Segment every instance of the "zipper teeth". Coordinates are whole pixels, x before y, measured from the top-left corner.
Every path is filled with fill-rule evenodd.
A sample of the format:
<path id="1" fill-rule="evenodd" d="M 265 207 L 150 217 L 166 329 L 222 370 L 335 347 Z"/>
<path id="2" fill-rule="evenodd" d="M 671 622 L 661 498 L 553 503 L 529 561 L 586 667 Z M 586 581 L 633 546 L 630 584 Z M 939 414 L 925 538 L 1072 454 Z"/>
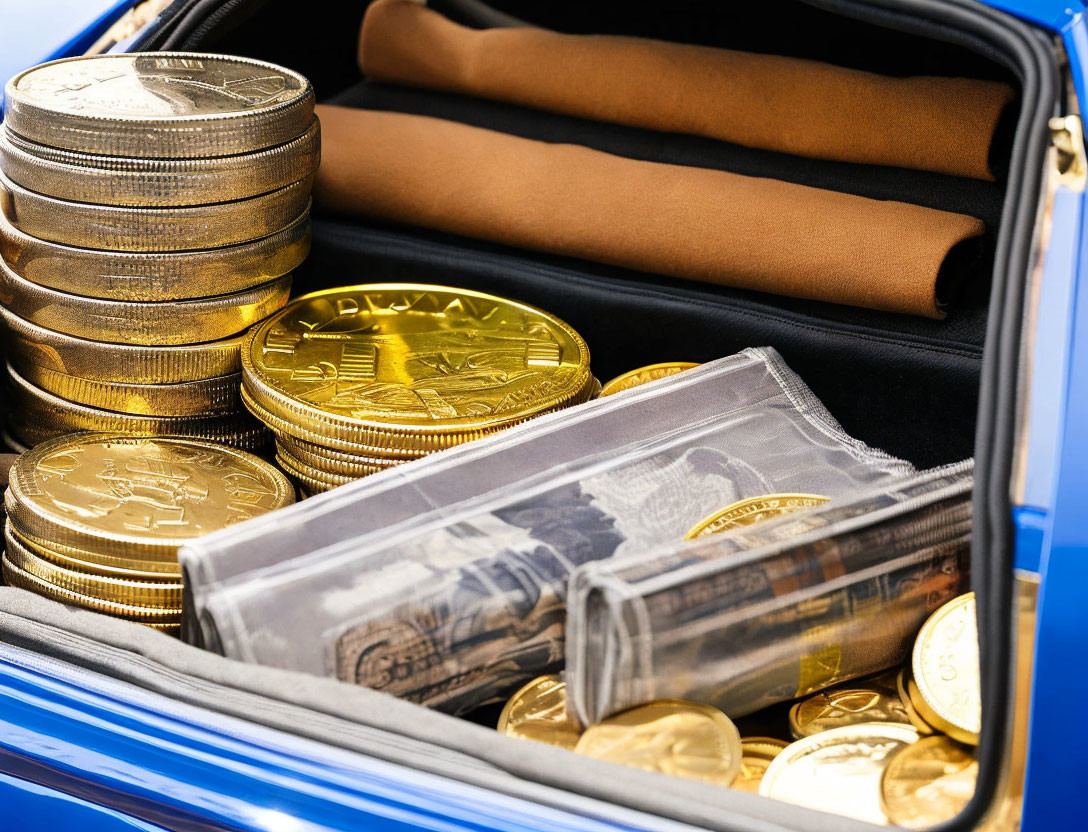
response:
<path id="1" fill-rule="evenodd" d="M 755 317 L 770 318 L 853 338 L 896 345 L 903 345 L 976 359 L 982 357 L 982 347 L 961 343 L 946 344 L 928 338 L 905 334 L 890 338 L 885 331 L 858 325 L 843 325 L 833 321 L 819 320 L 796 313 L 777 310 L 773 313 L 735 299 L 711 298 L 696 295 L 684 287 L 678 286 L 667 291 L 652 286 L 634 285 L 631 281 L 607 276 L 583 276 L 571 269 L 525 261 L 504 253 L 483 254 L 466 248 L 456 248 L 459 263 L 494 265 L 501 261 L 506 272 L 548 278 L 570 284 L 621 289 L 630 294 L 658 297 L 673 301 L 680 300 L 710 307 L 729 308 Z M 401 254 L 405 252 L 436 253 L 454 249 L 452 245 L 419 239 L 395 232 L 356 226 L 350 230 L 338 225 L 327 226 L 318 219 L 314 228 L 315 240 L 323 236 L 344 241 L 359 249 L 359 236 L 364 236 L 371 250 Z"/>
<path id="2" fill-rule="evenodd" d="M 226 0 L 222 4 L 208 15 L 203 22 L 199 24 L 188 34 L 184 38 L 184 42 L 178 46 L 185 49 L 190 48 L 193 44 L 200 43 L 205 36 L 217 26 L 222 19 L 228 16 L 237 8 L 247 5 L 250 0 Z"/>

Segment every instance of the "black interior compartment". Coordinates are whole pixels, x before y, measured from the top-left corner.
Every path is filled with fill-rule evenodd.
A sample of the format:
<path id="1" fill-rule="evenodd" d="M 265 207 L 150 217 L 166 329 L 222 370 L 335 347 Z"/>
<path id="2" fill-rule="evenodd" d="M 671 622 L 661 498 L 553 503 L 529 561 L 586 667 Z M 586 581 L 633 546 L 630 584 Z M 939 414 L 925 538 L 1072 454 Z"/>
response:
<path id="1" fill-rule="evenodd" d="M 982 256 L 956 265 L 963 289 L 945 321 L 938 321 L 730 289 L 485 243 L 426 230 L 389 226 L 314 212 L 314 251 L 296 275 L 296 292 L 354 283 L 390 281 L 431 282 L 481 290 L 525 300 L 563 317 L 583 334 L 591 348 L 595 373 L 603 380 L 640 365 L 669 360 L 707 361 L 753 345 L 774 345 L 853 436 L 926 467 L 971 456 L 994 243 L 1003 207 L 1005 171 L 1016 104 L 1009 110 L 995 142 L 996 183 L 912 170 L 809 159 L 702 138 L 589 121 L 462 96 L 371 82 L 360 77 L 355 53 L 363 8 L 324 3 L 316 15 L 289 14 L 290 0 L 272 0 L 243 25 L 213 40 L 181 46 L 248 55 L 287 64 L 312 77 L 320 100 L 341 105 L 433 116 L 549 142 L 572 142 L 630 158 L 712 168 L 970 214 L 987 223 Z M 794 0 L 773 4 L 728 4 L 683 0 L 665 10 L 609 0 L 595 3 L 502 0 L 496 8 L 529 22 L 569 32 L 620 33 L 803 57 L 891 75 L 949 75 L 1014 81 L 1006 69 L 967 49 L 865 23 Z M 459 2 L 438 4 L 447 15 L 473 22 Z"/>

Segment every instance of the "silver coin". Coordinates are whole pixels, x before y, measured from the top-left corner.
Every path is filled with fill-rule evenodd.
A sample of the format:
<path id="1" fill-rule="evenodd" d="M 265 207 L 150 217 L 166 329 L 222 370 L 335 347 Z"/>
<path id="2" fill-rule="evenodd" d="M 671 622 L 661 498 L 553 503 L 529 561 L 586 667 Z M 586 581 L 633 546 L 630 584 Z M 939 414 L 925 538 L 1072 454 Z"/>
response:
<path id="1" fill-rule="evenodd" d="M 209 54 L 164 52 L 84 56 L 45 63 L 16 75 L 6 84 L 6 128 L 28 140 L 64 149 L 115 156 L 139 156 L 159 158 L 189 158 L 246 153 L 287 142 L 304 133 L 313 120 L 314 93 L 308 80 L 291 70 L 255 60 Z"/>

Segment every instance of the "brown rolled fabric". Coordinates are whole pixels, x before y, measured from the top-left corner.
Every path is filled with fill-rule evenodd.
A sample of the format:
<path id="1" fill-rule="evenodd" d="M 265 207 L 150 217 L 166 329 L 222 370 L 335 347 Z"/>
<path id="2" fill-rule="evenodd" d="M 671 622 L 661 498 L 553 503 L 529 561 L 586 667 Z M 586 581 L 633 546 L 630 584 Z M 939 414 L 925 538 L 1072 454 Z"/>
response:
<path id="1" fill-rule="evenodd" d="M 693 134 L 806 157 L 910 168 L 992 180 L 988 156 L 999 117 L 1014 95 L 1005 83 L 949 77 L 889 77 L 808 60 L 629 37 L 570 35 L 534 28 L 471 29 L 453 22 L 413 0 L 377 0 L 366 11 L 360 39 L 359 66 L 372 79 L 481 97 L 574 116 L 656 130 Z"/>
<path id="2" fill-rule="evenodd" d="M 943 289 L 955 279 L 961 244 L 983 232 L 983 222 L 971 217 L 893 201 L 881 201 L 778 181 L 711 170 L 633 160 L 574 145 L 545 143 L 429 117 L 322 106 L 323 157 L 314 188 L 315 203 L 326 210 L 428 228 L 506 244 L 677 277 L 797 297 L 937 318 L 943 317 Z"/>

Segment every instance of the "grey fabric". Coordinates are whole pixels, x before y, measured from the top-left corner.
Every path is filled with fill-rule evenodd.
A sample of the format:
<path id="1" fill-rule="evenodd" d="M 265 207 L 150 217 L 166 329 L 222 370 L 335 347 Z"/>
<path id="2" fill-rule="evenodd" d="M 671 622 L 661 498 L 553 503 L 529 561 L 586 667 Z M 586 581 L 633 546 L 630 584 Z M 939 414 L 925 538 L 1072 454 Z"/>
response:
<path id="1" fill-rule="evenodd" d="M 142 626 L 66 606 L 17 588 L 0 587 L 0 640 L 185 703 L 317 741 L 553 807 L 623 823 L 631 810 L 656 816 L 645 820 L 655 828 L 682 830 L 681 824 L 712 830 L 756 832 L 802 828 L 814 832 L 864 830 L 872 826 L 765 800 L 750 794 L 636 770 L 577 756 L 558 748 L 505 737 L 495 731 L 357 686 L 282 670 L 239 663 L 184 644 Z"/>

